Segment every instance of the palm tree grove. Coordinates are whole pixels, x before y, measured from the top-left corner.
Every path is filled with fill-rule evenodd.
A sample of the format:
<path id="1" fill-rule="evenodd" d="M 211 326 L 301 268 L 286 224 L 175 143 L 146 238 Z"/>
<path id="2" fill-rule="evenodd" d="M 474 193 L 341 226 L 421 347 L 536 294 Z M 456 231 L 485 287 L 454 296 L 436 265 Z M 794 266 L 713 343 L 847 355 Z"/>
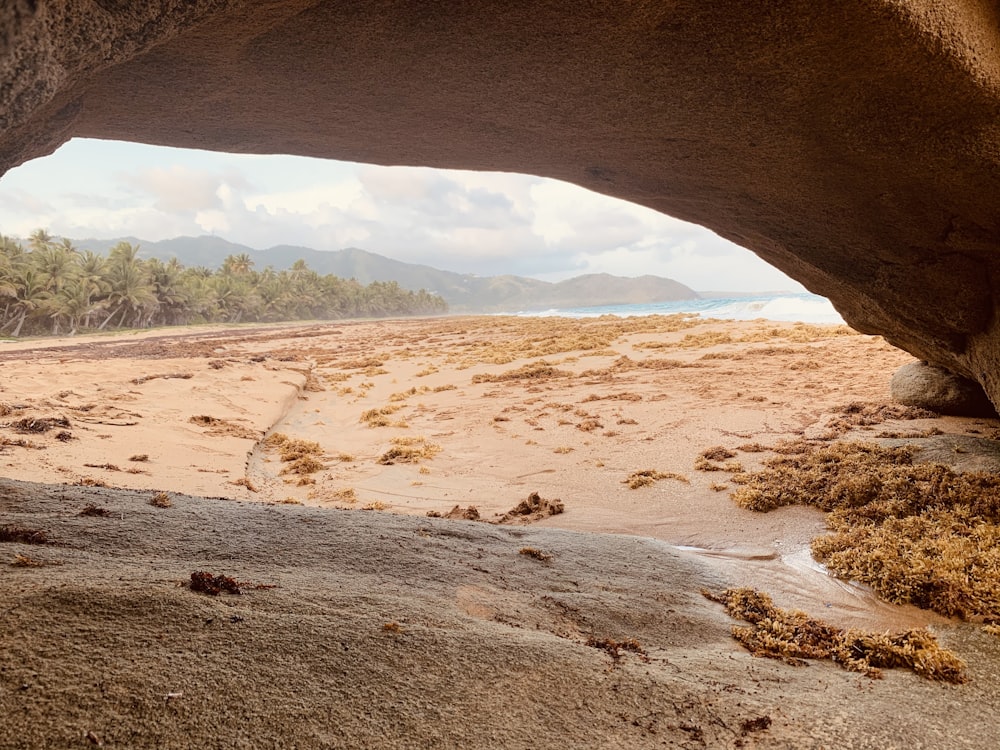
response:
<path id="1" fill-rule="evenodd" d="M 71 335 L 81 331 L 209 323 L 240 323 L 442 314 L 448 311 L 446 301 L 422 289 L 416 292 L 403 289 L 395 281 L 364 285 L 353 279 L 318 274 L 299 259 L 287 270 L 277 271 L 270 267 L 258 272 L 248 254 L 230 255 L 218 271 L 202 267 L 185 267 L 176 260 L 140 259 L 139 246 L 119 241 L 106 256 L 74 247 L 71 241 L 53 237 L 45 230 L 33 231 L 26 245 L 0 234 L 0 335 Z"/>

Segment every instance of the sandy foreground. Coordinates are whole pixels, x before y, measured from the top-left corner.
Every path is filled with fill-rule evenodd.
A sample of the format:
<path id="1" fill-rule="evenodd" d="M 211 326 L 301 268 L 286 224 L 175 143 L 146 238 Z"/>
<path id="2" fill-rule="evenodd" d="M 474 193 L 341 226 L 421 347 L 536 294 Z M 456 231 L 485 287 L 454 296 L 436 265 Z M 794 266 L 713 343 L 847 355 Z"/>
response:
<path id="1" fill-rule="evenodd" d="M 55 545 L 0 544 L 0 748 L 141 747 L 996 747 L 1000 640 L 971 625 L 879 601 L 862 587 L 833 579 L 810 559 L 809 541 L 824 531 L 823 514 L 800 506 L 760 515 L 738 508 L 729 497 L 732 470 L 757 468 L 779 441 L 804 437 L 872 438 L 939 428 L 936 444 L 1000 435 L 997 421 L 948 418 L 852 423 L 850 404 L 888 405 L 888 378 L 910 355 L 841 327 L 668 318 L 570 320 L 476 317 L 173 331 L 0 344 L 0 493 L 0 523 L 44 530 Z M 969 663 L 969 683 L 945 686 L 897 670 L 876 681 L 822 662 L 803 669 L 748 655 L 728 634 L 734 621 L 698 592 L 749 585 L 837 626 L 882 630 L 927 626 Z M 245 584 L 243 595 L 204 596 L 186 587 L 194 570 L 228 575 Z M 508 513 L 532 493 L 565 506 L 561 514 L 532 519 Z M 732 449 L 735 463 L 712 472 L 696 469 L 699 454 L 715 445 Z M 305 463 L 281 452 L 295 441 L 316 442 Z M 669 476 L 633 490 L 627 480 L 644 469 Z M 993 464 L 963 450 L 954 454 L 973 466 Z M 641 644 L 640 651 L 608 649 L 608 642 Z M 480 521 L 444 519 L 454 508 Z"/>

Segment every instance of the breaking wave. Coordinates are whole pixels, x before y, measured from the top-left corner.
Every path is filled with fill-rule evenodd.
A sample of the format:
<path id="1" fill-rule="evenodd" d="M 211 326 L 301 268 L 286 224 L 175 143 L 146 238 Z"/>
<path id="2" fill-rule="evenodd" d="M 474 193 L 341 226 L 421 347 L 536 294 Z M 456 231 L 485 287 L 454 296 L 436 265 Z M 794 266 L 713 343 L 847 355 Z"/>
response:
<path id="1" fill-rule="evenodd" d="M 777 293 L 779 294 L 730 297 L 719 297 L 656 303 L 551 309 L 543 311 L 519 311 L 516 315 L 536 317 L 554 316 L 580 318 L 614 315 L 624 317 L 660 314 L 665 315 L 681 313 L 697 314 L 707 318 L 734 320 L 766 319 L 775 321 L 826 324 L 843 324 L 843 319 L 827 299 L 810 293 Z"/>

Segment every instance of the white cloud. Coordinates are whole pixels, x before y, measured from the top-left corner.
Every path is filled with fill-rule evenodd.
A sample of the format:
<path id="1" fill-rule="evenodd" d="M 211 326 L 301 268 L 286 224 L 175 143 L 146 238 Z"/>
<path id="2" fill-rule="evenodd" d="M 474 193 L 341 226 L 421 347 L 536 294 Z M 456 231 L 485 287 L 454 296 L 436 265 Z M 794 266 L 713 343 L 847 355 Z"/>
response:
<path id="1" fill-rule="evenodd" d="M 258 249 L 286 243 L 328 250 L 357 246 L 401 260 L 483 275 L 510 273 L 556 280 L 589 271 L 631 276 L 649 273 L 671 277 L 697 289 L 765 290 L 799 288 L 792 281 L 748 252 L 694 225 L 566 183 L 513 173 L 483 173 L 408 167 L 391 168 L 304 158 L 222 154 L 101 141 L 73 140 L 51 156 L 21 166 L 0 179 L 0 232 L 24 237 L 39 226 L 70 238 L 134 236 L 149 240 L 211 232 Z"/>
<path id="2" fill-rule="evenodd" d="M 192 212 L 219 207 L 220 203 L 217 193 L 221 181 L 219 176 L 206 171 L 193 169 L 180 165 L 174 164 L 164 167 L 157 167 L 123 175 L 124 179 L 136 189 L 153 197 L 155 207 L 165 213 Z"/>

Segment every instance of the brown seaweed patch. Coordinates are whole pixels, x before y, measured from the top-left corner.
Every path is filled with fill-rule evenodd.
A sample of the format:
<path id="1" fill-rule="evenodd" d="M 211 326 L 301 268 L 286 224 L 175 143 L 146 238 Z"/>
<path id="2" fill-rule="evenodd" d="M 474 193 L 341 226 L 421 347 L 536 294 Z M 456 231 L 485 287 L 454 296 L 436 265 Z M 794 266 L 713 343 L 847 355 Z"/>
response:
<path id="1" fill-rule="evenodd" d="M 397 463 L 415 463 L 423 459 L 431 459 L 442 450 L 440 446 L 429 442 L 424 437 L 417 436 L 413 437 L 398 437 L 391 440 L 393 447 L 380 456 L 376 463 L 384 465 L 391 465 Z"/>
<path id="2" fill-rule="evenodd" d="M 743 471 L 743 466 L 737 461 L 727 461 L 726 460 L 734 457 L 736 453 L 722 446 L 716 446 L 703 450 L 695 460 L 694 468 L 699 471 L 711 472 L 718 471 L 723 471 L 731 473 L 738 473 Z M 719 461 L 726 461 L 722 464 L 718 463 Z"/>
<path id="3" fill-rule="evenodd" d="M 465 509 L 456 504 L 450 511 L 444 514 L 437 511 L 429 511 L 426 513 L 427 517 L 442 518 L 454 520 L 463 520 L 478 521 L 482 519 L 476 506 L 470 505 Z"/>
<path id="4" fill-rule="evenodd" d="M 736 456 L 736 453 L 722 446 L 715 446 L 702 451 L 699 455 L 703 458 L 713 461 L 720 461 L 732 458 Z"/>
<path id="5" fill-rule="evenodd" d="M 173 504 L 168 494 L 162 491 L 154 494 L 149 500 L 149 504 L 155 507 L 162 508 L 170 508 Z"/>
<path id="6" fill-rule="evenodd" d="M 473 376 L 472 380 L 473 384 L 529 380 L 534 381 L 562 377 L 570 377 L 572 373 L 565 370 L 561 370 L 544 360 L 526 364 L 519 368 L 496 375 L 488 373 L 484 373 Z"/>
<path id="7" fill-rule="evenodd" d="M 38 568 L 52 566 L 57 566 L 63 564 L 61 561 L 35 558 L 27 555 L 15 554 L 13 558 L 9 563 L 11 567 L 30 568 Z"/>
<path id="8" fill-rule="evenodd" d="M 33 442 L 22 438 L 12 439 L 2 436 L 0 436 L 0 447 L 18 447 L 37 450 L 44 450 L 45 446 Z"/>
<path id="9" fill-rule="evenodd" d="M 833 416 L 827 421 L 827 438 L 836 438 L 858 427 L 864 428 L 880 424 L 890 420 L 911 420 L 933 418 L 939 416 L 933 412 L 915 407 L 896 404 L 884 404 L 857 402 L 853 402 L 833 410 Z"/>
<path id="10" fill-rule="evenodd" d="M 634 472 L 627 477 L 623 482 L 631 489 L 636 489 L 654 484 L 657 481 L 665 479 L 672 479 L 686 483 L 689 483 L 689 479 L 685 476 L 681 474 L 673 472 L 661 472 L 657 470 L 648 469 Z"/>
<path id="11" fill-rule="evenodd" d="M 805 659 L 828 659 L 851 671 L 860 672 L 872 678 L 880 678 L 884 668 L 905 667 L 928 679 L 959 684 L 966 681 L 965 664 L 952 652 L 939 646 L 932 634 L 924 628 L 895 633 L 876 634 L 854 629 L 843 630 L 814 619 L 802 612 L 775 607 L 769 595 L 749 588 L 724 590 L 720 595 L 702 590 L 704 596 L 723 605 L 730 616 L 750 623 L 750 627 L 733 627 L 732 635 L 754 655 L 779 659 L 796 666 L 806 666 Z"/>
<path id="12" fill-rule="evenodd" d="M 553 559 L 553 555 L 532 547 L 523 547 L 519 550 L 519 554 L 525 556 L 535 559 L 541 562 L 549 562 Z"/>
<path id="13" fill-rule="evenodd" d="M 394 423 L 387 418 L 400 409 L 401 405 L 388 405 L 388 406 L 366 410 L 361 416 L 359 421 L 366 424 L 370 427 L 381 427 L 390 426 Z"/>
<path id="14" fill-rule="evenodd" d="M 40 529 L 33 529 L 11 524 L 0 526 L 0 543 L 14 543 L 44 545 L 54 543 L 48 538 L 47 531 Z"/>
<path id="15" fill-rule="evenodd" d="M 327 467 L 320 459 L 325 453 L 318 442 L 291 438 L 282 433 L 273 433 L 264 440 L 264 445 L 268 448 L 279 450 L 280 461 L 285 464 L 280 473 L 282 475 L 294 474 L 305 475 L 317 472 Z M 247 483 L 247 488 L 257 492 L 256 488 Z M 242 484 L 248 480 L 238 480 L 233 484 Z"/>
<path id="16" fill-rule="evenodd" d="M 37 434 L 44 433 L 56 427 L 63 428 L 71 428 L 71 423 L 66 417 L 48 417 L 40 418 L 26 417 L 11 422 L 8 426 L 20 433 L 25 434 Z"/>
<path id="17" fill-rule="evenodd" d="M 1000 620 L 1000 476 L 977 472 L 961 474 L 942 464 L 914 463 L 912 447 L 887 448 L 867 443 L 835 443 L 802 454 L 772 458 L 765 462 L 765 470 L 745 475 L 745 483 L 732 494 L 736 502 L 749 510 L 764 511 L 795 503 L 813 505 L 829 513 L 827 520 L 831 533 L 812 541 L 813 555 L 839 577 L 868 583 L 882 598 L 895 603 L 911 603 L 949 616 Z"/>
<path id="18" fill-rule="evenodd" d="M 203 427 L 208 428 L 205 434 L 211 436 L 230 436 L 245 439 L 254 440 L 258 440 L 258 433 L 253 430 L 241 425 L 236 424 L 231 421 L 206 415 L 196 415 L 189 418 L 189 422 Z"/>
<path id="19" fill-rule="evenodd" d="M 204 571 L 195 571 L 190 574 L 190 582 L 189 587 L 193 591 L 209 595 L 216 596 L 224 592 L 234 595 L 242 595 L 241 585 L 234 578 L 223 575 L 217 575 Z"/>
<path id="20" fill-rule="evenodd" d="M 323 455 L 323 451 L 318 442 L 300 439 L 289 439 L 282 442 L 279 447 L 279 453 L 281 461 L 286 462 L 290 462 L 306 456 L 314 456 Z"/>
<path id="21" fill-rule="evenodd" d="M 368 357 L 362 359 L 348 360 L 336 364 L 341 369 L 357 369 L 364 370 L 378 368 L 384 364 L 384 360 L 377 357 Z"/>
<path id="22" fill-rule="evenodd" d="M 537 492 L 532 492 L 527 499 L 523 500 L 508 512 L 500 516 L 493 522 L 500 524 L 510 524 L 527 523 L 540 520 L 546 517 L 563 513 L 565 509 L 564 505 L 559 499 L 553 500 L 541 498 Z"/>
<path id="23" fill-rule="evenodd" d="M 311 455 L 306 455 L 288 462 L 286 466 L 281 470 L 280 474 L 283 475 L 293 474 L 306 475 L 318 472 L 326 468 L 326 466 L 323 462 Z M 300 480 L 298 484 L 302 485 L 307 483 Z"/>
<path id="24" fill-rule="evenodd" d="M 156 374 L 143 376 L 132 379 L 131 383 L 135 385 L 139 385 L 154 379 L 191 379 L 194 375 L 191 373 L 184 372 L 180 373 L 174 373 Z"/>

